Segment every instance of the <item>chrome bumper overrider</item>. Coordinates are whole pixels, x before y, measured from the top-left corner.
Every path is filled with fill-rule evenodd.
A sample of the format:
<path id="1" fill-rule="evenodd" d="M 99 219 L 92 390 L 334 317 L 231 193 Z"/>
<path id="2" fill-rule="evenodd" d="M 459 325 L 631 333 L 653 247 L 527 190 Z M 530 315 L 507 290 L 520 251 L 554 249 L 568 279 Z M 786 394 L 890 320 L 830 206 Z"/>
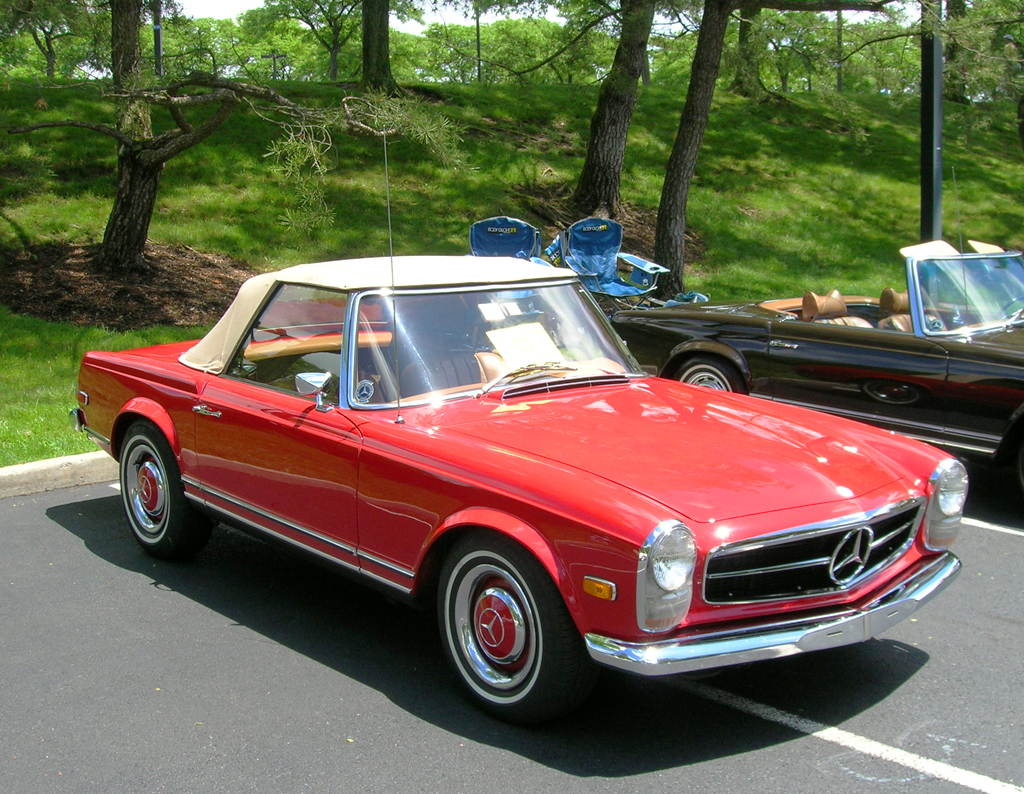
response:
<path id="1" fill-rule="evenodd" d="M 790 620 L 723 632 L 707 633 L 691 637 L 641 643 L 624 642 L 595 634 L 587 634 L 585 638 L 590 655 L 602 664 L 649 676 L 657 676 L 698 671 L 849 645 L 875 637 L 906 618 L 944 589 L 960 571 L 961 563 L 954 554 L 947 552 L 939 558 L 921 567 L 864 608 L 800 620 Z"/>

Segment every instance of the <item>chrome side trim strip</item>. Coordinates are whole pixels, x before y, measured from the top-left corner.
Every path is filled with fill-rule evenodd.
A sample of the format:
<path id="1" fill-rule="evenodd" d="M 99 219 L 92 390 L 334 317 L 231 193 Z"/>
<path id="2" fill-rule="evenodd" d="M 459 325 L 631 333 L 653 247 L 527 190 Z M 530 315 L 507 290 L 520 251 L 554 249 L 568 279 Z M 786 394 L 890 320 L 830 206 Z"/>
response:
<path id="1" fill-rule="evenodd" d="M 285 541 L 298 548 L 309 551 L 323 558 L 394 588 L 408 595 L 413 589 L 393 582 L 384 577 L 310 546 L 302 541 L 252 521 L 239 513 L 208 502 L 204 496 L 210 495 L 241 509 L 255 514 L 289 529 L 335 548 L 359 559 L 364 559 L 410 579 L 414 578 L 415 572 L 395 565 L 367 553 L 358 551 L 355 547 L 308 528 L 298 525 L 215 489 L 203 485 L 192 477 L 182 476 L 182 482 L 200 493 L 185 492 L 186 497 L 244 524 L 248 527 Z"/>
<path id="2" fill-rule="evenodd" d="M 357 556 L 374 564 L 382 567 L 395 573 L 411 579 L 415 577 L 415 572 L 409 569 L 402 567 L 364 551 L 361 550 L 357 552 Z"/>
<path id="3" fill-rule="evenodd" d="M 849 645 L 875 637 L 910 616 L 952 582 L 962 567 L 956 555 L 946 551 L 941 557 L 924 563 L 863 608 L 802 620 L 778 621 L 742 629 L 648 642 L 626 642 L 592 633 L 585 635 L 588 651 L 593 659 L 604 665 L 648 676 L 660 676 L 711 669 Z"/>
<path id="4" fill-rule="evenodd" d="M 191 480 L 187 483 L 196 488 L 204 494 L 213 496 L 234 506 L 255 514 L 259 516 L 289 529 L 336 548 L 355 557 L 357 552 L 355 547 L 311 529 L 307 528 L 284 519 L 270 512 L 257 507 L 217 490 Z M 243 516 L 228 512 L 234 517 L 249 523 Z M 217 506 L 204 502 L 207 506 L 227 512 Z"/>

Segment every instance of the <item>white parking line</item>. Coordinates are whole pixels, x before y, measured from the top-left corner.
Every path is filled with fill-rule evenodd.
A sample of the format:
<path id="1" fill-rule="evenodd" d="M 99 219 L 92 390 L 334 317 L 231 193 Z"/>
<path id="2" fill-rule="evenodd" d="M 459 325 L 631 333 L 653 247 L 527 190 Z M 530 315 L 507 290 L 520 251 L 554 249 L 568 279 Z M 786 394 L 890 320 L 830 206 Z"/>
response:
<path id="1" fill-rule="evenodd" d="M 1017 530 L 994 524 L 974 519 L 964 518 L 961 522 L 965 525 L 988 530 L 1024 537 L 1024 531 Z"/>
<path id="2" fill-rule="evenodd" d="M 1003 782 L 889 746 L 843 730 L 818 723 L 707 685 L 700 682 L 681 680 L 677 685 L 686 692 L 768 721 L 782 725 L 798 732 L 840 745 L 857 752 L 901 765 L 935 778 L 950 782 L 986 794 L 1022 794 L 1024 788 Z"/>

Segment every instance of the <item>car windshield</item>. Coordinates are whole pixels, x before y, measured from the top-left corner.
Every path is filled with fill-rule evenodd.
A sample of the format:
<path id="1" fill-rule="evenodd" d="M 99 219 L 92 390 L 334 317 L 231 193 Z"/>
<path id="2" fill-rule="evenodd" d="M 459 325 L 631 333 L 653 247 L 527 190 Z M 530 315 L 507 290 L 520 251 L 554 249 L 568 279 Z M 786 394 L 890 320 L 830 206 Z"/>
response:
<path id="1" fill-rule="evenodd" d="M 916 275 L 920 288 L 927 329 L 933 332 L 961 330 L 1006 323 L 1020 317 L 1024 308 L 1024 261 L 1020 254 L 993 256 L 967 256 L 955 258 L 922 260 L 916 264 Z"/>
<path id="2" fill-rule="evenodd" d="M 577 283 L 564 283 L 526 288 L 420 292 L 391 296 L 375 292 L 360 297 L 357 313 L 358 331 L 351 382 L 353 404 L 371 406 L 394 405 L 400 392 L 402 401 L 431 401 L 478 392 L 497 381 L 542 378 L 564 378 L 609 373 L 643 375 L 642 370 L 608 326 L 607 321 Z"/>

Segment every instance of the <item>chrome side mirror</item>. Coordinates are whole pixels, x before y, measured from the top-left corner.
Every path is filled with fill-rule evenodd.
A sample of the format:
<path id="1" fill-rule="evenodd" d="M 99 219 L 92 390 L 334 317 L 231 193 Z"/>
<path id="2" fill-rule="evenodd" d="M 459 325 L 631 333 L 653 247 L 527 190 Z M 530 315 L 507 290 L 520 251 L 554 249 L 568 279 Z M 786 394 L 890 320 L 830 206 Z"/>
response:
<path id="1" fill-rule="evenodd" d="M 315 396 L 317 411 L 326 412 L 332 410 L 333 406 L 324 402 L 323 393 L 330 383 L 333 376 L 329 373 L 323 372 L 312 372 L 310 373 L 302 373 L 295 375 L 295 386 L 298 393 L 303 396 Z"/>

